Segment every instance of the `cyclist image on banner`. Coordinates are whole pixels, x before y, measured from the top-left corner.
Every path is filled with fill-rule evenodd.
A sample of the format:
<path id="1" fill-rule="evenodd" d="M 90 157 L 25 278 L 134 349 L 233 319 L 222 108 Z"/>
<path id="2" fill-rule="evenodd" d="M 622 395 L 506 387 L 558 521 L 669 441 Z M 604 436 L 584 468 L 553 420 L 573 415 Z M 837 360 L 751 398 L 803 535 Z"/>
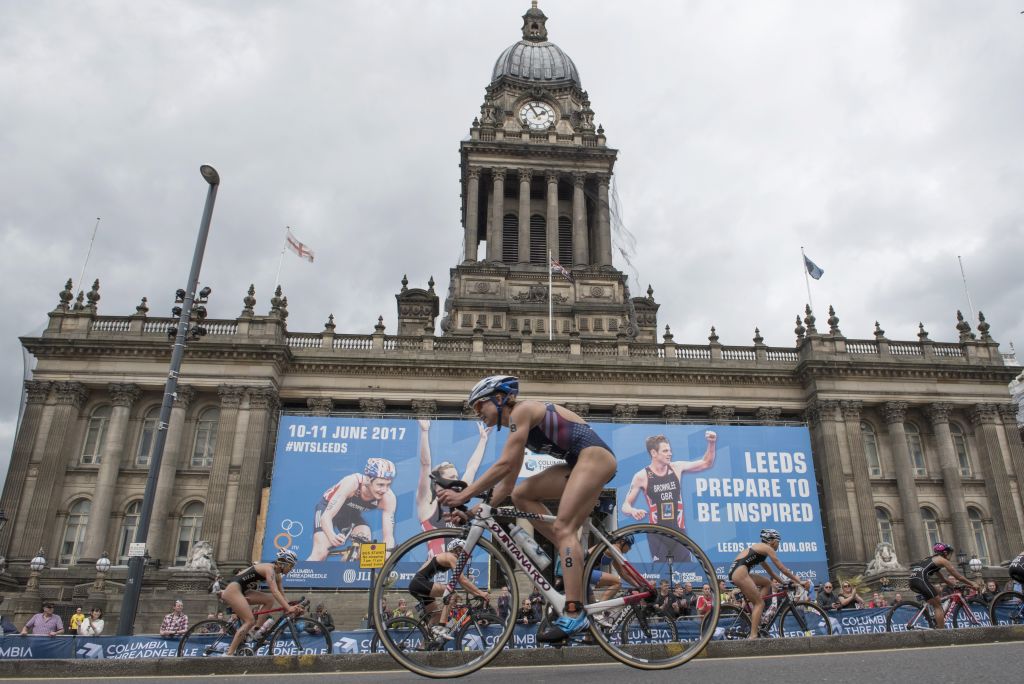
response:
<path id="1" fill-rule="evenodd" d="M 958 585 L 954 579 L 967 586 L 973 587 L 979 591 L 983 590 L 983 585 L 969 580 L 959 573 L 954 566 L 948 559 L 954 550 L 952 546 L 938 541 L 932 548 L 933 553 L 930 557 L 911 563 L 909 585 L 910 589 L 921 595 L 927 603 L 933 607 L 935 628 L 940 629 L 945 629 L 945 614 L 942 604 L 942 597 L 931 582 L 933 576 L 954 588 Z M 943 575 L 943 569 L 949 576 Z"/>
<path id="2" fill-rule="evenodd" d="M 447 460 L 433 467 L 429 438 L 431 420 L 419 420 L 420 433 L 419 442 L 419 456 L 420 468 L 415 500 L 418 519 L 422 530 L 427 531 L 441 527 L 452 527 L 453 523 L 445 521 L 440 510 L 440 504 L 435 500 L 437 488 L 431 481 L 430 474 L 451 480 L 461 480 L 469 484 L 473 482 L 485 453 L 491 429 L 478 422 L 479 440 L 468 460 L 461 478 L 455 464 Z M 443 540 L 437 538 L 431 545 L 431 554 L 435 555 L 444 552 Z"/>
<path id="3" fill-rule="evenodd" d="M 707 448 L 702 458 L 688 461 L 672 461 L 673 454 L 670 442 L 664 435 L 655 435 L 645 439 L 645 447 L 651 460 L 650 464 L 634 474 L 621 509 L 623 514 L 639 521 L 648 516 L 650 523 L 677 529 L 685 534 L 686 530 L 680 477 L 687 472 L 699 472 L 712 467 L 715 459 L 717 434 L 710 430 L 705 432 Z M 679 562 L 689 562 L 690 556 L 685 548 L 669 540 L 655 539 L 663 544 L 649 550 L 656 561 L 670 557 Z M 641 493 L 645 496 L 648 510 L 636 507 L 637 496 Z"/>
<path id="4" fill-rule="evenodd" d="M 778 531 L 771 529 L 762 529 L 760 535 L 760 542 L 752 544 L 735 558 L 729 571 L 728 578 L 742 591 L 744 596 L 751 605 L 751 610 L 749 639 L 757 639 L 760 635 L 759 627 L 765 607 L 764 597 L 771 592 L 772 582 L 765 576 L 751 572 L 756 566 L 761 565 L 771 579 L 782 584 L 782 580 L 766 561 L 770 560 L 780 572 L 788 577 L 795 583 L 810 591 L 810 581 L 800 579 L 780 561 L 776 553 L 781 543 L 781 537 Z"/>
<path id="5" fill-rule="evenodd" d="M 347 541 L 353 541 L 357 538 L 368 541 L 373 538 L 370 526 L 364 517 L 365 513 L 379 509 L 382 519 L 382 536 L 386 548 L 390 550 L 395 544 L 394 527 L 397 502 L 391 486 L 397 472 L 393 461 L 382 458 L 369 458 L 362 473 L 354 473 L 346 476 L 324 493 L 314 510 L 314 524 L 313 549 L 306 561 L 323 561 L 334 551 L 340 550 Z"/>

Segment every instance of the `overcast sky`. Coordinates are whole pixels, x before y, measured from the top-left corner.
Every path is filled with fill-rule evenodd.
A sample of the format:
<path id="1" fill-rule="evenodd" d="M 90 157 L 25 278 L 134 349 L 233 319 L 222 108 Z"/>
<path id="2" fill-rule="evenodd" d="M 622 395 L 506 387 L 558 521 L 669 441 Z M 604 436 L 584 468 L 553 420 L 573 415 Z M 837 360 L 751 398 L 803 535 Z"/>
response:
<path id="1" fill-rule="evenodd" d="M 213 288 L 211 317 L 235 318 L 250 281 L 256 285 L 259 314 L 268 310 L 286 224 L 317 253 L 312 266 L 287 254 L 282 274 L 292 331 L 318 331 L 333 312 L 340 332 L 369 333 L 379 314 L 395 332 L 395 298 L 404 272 L 416 287 L 433 275 L 442 294 L 461 252 L 458 148 L 481 104 L 496 56 L 518 39 L 527 1 L 65 2 L 9 0 L 0 4 L 0 227 L 4 269 L 0 385 L 0 467 L 5 472 L 16 426 L 21 380 L 20 335 L 38 333 L 67 278 L 78 278 L 97 216 L 103 218 L 83 282 L 101 281 L 100 314 L 127 315 L 147 295 L 153 315 L 167 315 L 176 288 L 185 284 L 206 190 L 197 167 L 210 162 L 223 177 L 201 279 Z M 1021 260 L 1024 253 L 1024 5 L 1019 0 L 767 2 L 545 0 L 549 37 L 573 58 L 610 146 L 620 150 L 615 176 L 624 223 L 637 239 L 634 261 L 642 292 L 649 282 L 678 343 L 705 343 L 712 324 L 725 344 L 749 344 L 757 325 L 769 345 L 792 346 L 794 319 L 807 300 L 799 247 L 826 271 L 811 291 L 821 327 L 833 303 L 847 338 L 870 338 L 877 319 L 891 339 L 915 339 L 919 320 L 937 341 L 954 341 L 956 309 L 969 310 L 957 258 L 962 255 L 975 308 L 983 310 L 1003 351 L 1023 341 Z"/>

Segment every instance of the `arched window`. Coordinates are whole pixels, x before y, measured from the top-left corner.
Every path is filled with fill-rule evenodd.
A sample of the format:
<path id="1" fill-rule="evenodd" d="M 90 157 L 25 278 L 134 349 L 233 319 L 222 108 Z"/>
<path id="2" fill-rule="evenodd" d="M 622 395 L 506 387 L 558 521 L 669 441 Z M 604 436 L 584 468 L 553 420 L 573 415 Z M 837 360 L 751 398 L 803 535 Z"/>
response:
<path id="1" fill-rule="evenodd" d="M 930 507 L 922 507 L 921 514 L 924 524 L 924 528 L 929 548 L 941 540 L 940 530 L 936 514 Z"/>
<path id="2" fill-rule="evenodd" d="M 182 565 L 188 560 L 193 544 L 200 539 L 202 532 L 204 509 L 203 503 L 198 502 L 191 502 L 184 509 L 180 519 L 175 558 L 175 565 Z"/>
<path id="3" fill-rule="evenodd" d="M 59 565 L 71 565 L 75 563 L 82 552 L 91 506 L 91 502 L 86 499 L 79 499 L 70 506 L 58 560 Z"/>
<path id="4" fill-rule="evenodd" d="M 968 515 L 977 550 L 978 557 L 986 567 L 990 564 L 990 557 L 984 525 L 981 512 L 977 508 L 970 507 L 968 510 Z"/>
<path id="5" fill-rule="evenodd" d="M 877 437 L 871 424 L 865 421 L 861 421 L 860 426 L 864 451 L 870 477 L 881 477 L 882 473 L 878 449 Z"/>
<path id="6" fill-rule="evenodd" d="M 158 424 L 159 408 L 154 407 L 146 413 L 143 422 L 136 457 L 136 465 L 140 467 L 148 467 L 153 452 L 153 448 L 155 444 Z"/>
<path id="7" fill-rule="evenodd" d="M 530 244 L 529 248 L 530 258 L 530 262 L 534 264 L 543 264 L 547 263 L 547 250 L 546 221 L 545 217 L 538 214 L 535 214 L 530 217 Z"/>
<path id="8" fill-rule="evenodd" d="M 190 462 L 191 466 L 199 468 L 212 466 L 216 445 L 217 433 L 219 421 L 219 409 L 211 408 L 202 413 L 197 422 L 194 445 Z"/>
<path id="9" fill-rule="evenodd" d="M 127 564 L 129 546 L 134 540 L 138 527 L 141 508 L 141 501 L 137 500 L 128 504 L 125 510 L 117 548 L 117 562 L 123 564 Z"/>
<path id="10" fill-rule="evenodd" d="M 918 427 L 913 423 L 905 423 L 905 430 L 907 445 L 909 452 L 914 476 L 918 477 L 927 475 L 924 454 L 923 445 Z"/>
<path id="11" fill-rule="evenodd" d="M 894 539 L 892 522 L 891 517 L 885 509 L 881 508 L 876 508 L 876 517 L 879 535 L 879 540 L 894 546 Z"/>
<path id="12" fill-rule="evenodd" d="M 502 234 L 502 261 L 506 263 L 516 263 L 518 260 L 519 250 L 518 219 L 516 215 L 512 214 L 507 214 L 503 217 Z"/>
<path id="13" fill-rule="evenodd" d="M 103 445 L 109 425 L 112 409 L 109 405 L 95 408 L 90 416 L 86 431 L 86 435 L 81 454 L 81 464 L 96 464 L 100 463 Z"/>
<path id="14" fill-rule="evenodd" d="M 957 456 L 961 475 L 963 477 L 972 477 L 972 471 L 966 436 L 960 425 L 956 423 L 950 423 L 950 428 L 954 449 Z"/>
<path id="15" fill-rule="evenodd" d="M 561 265 L 570 269 L 573 265 L 573 245 L 572 224 L 570 218 L 561 215 L 558 220 L 558 259 Z"/>

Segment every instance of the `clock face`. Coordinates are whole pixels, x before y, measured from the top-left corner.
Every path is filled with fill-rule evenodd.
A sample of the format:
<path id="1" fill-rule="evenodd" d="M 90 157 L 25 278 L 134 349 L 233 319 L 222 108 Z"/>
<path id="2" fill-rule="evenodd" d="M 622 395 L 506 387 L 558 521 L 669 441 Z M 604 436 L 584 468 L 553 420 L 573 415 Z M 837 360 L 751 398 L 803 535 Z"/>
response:
<path id="1" fill-rule="evenodd" d="M 545 130 L 555 121 L 555 113 L 553 108 L 548 104 L 542 101 L 529 101 L 520 108 L 520 120 L 532 130 Z"/>

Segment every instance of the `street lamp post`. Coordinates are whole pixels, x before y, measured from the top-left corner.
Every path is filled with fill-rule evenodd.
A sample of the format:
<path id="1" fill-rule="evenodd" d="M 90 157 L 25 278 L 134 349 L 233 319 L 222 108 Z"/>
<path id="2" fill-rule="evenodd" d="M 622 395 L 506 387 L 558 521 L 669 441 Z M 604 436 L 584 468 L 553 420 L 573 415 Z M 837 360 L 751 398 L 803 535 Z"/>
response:
<path id="1" fill-rule="evenodd" d="M 111 566 L 111 562 L 108 554 L 105 550 L 100 558 L 96 562 L 96 580 L 94 584 L 94 590 L 97 592 L 103 592 L 105 588 L 105 577 Z"/>
<path id="2" fill-rule="evenodd" d="M 972 554 L 970 561 L 967 563 L 970 570 L 970 573 L 973 578 L 977 578 L 981 576 L 983 568 L 983 564 L 976 554 Z"/>
<path id="3" fill-rule="evenodd" d="M 199 171 L 209 186 L 188 280 L 183 296 L 166 384 L 159 416 L 158 426 L 134 542 L 142 545 L 141 553 L 137 550 L 131 555 L 117 632 L 121 636 L 133 634 L 134 625 L 145 567 L 145 548 L 153 505 L 156 486 L 166 440 L 167 430 L 181 366 L 197 287 L 215 200 L 220 180 L 217 172 L 212 166 L 202 165 Z M 209 295 L 209 288 L 204 288 L 204 294 Z"/>
<path id="4" fill-rule="evenodd" d="M 965 576 L 967 573 L 967 554 L 961 551 L 957 553 L 958 564 L 962 572 Z"/>
<path id="5" fill-rule="evenodd" d="M 39 590 L 39 577 L 41 572 L 46 568 L 47 562 L 44 553 L 44 549 L 40 548 L 36 556 L 30 561 L 29 566 L 31 571 L 30 576 L 27 582 L 26 593 L 34 594 L 38 594 Z"/>

